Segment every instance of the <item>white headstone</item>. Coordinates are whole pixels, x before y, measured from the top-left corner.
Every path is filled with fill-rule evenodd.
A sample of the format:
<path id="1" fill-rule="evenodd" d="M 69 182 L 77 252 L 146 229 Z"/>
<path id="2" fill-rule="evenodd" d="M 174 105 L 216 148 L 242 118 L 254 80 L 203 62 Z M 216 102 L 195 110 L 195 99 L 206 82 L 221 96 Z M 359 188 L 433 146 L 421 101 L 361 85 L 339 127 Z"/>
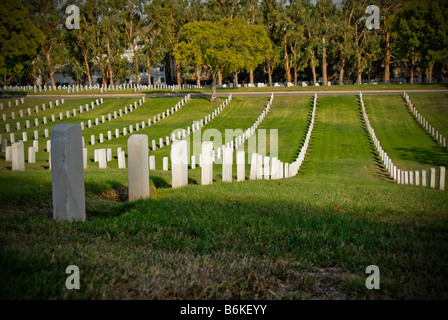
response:
<path id="1" fill-rule="evenodd" d="M 187 141 L 183 140 L 177 140 L 172 144 L 171 151 L 171 161 L 172 183 L 172 188 L 176 188 L 184 186 L 188 184 L 188 158 L 187 145 Z"/>
<path id="2" fill-rule="evenodd" d="M 223 147 L 223 153 L 222 174 L 222 181 L 227 182 L 232 182 L 232 177 L 233 157 L 233 150 L 234 149 L 225 147 L 224 149 Z"/>
<path id="3" fill-rule="evenodd" d="M 71 221 L 78 220 L 84 221 L 86 217 L 85 206 L 85 198 L 84 175 L 82 155 L 83 154 L 81 141 L 82 133 L 81 126 L 73 124 L 63 124 L 53 127 L 51 135 L 51 161 L 52 183 L 53 205 L 53 215 L 55 220 Z"/>
<path id="4" fill-rule="evenodd" d="M 99 168 L 102 169 L 107 169 L 107 158 L 106 149 L 104 148 L 102 148 L 98 150 L 98 158 Z"/>
<path id="5" fill-rule="evenodd" d="M 201 162 L 201 185 L 208 185 L 213 183 L 213 161 L 212 157 L 213 149 L 213 142 L 211 141 L 204 141 L 203 143 L 202 141 Z"/>
<path id="6" fill-rule="evenodd" d="M 237 180 L 238 182 L 246 180 L 245 179 L 245 152 L 243 151 L 238 151 L 236 156 L 237 168 Z"/>
<path id="7" fill-rule="evenodd" d="M 154 155 L 150 155 L 149 158 L 149 170 L 155 170 L 155 157 Z"/>
<path id="8" fill-rule="evenodd" d="M 13 148 L 11 149 L 12 155 L 12 170 L 15 171 L 25 171 L 25 164 L 24 149 L 24 145 L 22 141 L 18 141 L 20 142 L 13 143 L 11 147 Z"/>
<path id="9" fill-rule="evenodd" d="M 446 170 L 444 166 L 440 166 L 439 169 L 439 190 L 445 190 L 445 184 L 446 174 Z"/>
<path id="10" fill-rule="evenodd" d="M 436 169 L 434 168 L 430 168 L 429 185 L 429 187 L 435 189 L 436 187 Z"/>
<path id="11" fill-rule="evenodd" d="M 128 139 L 128 171 L 129 193 L 129 201 L 132 201 L 140 199 L 145 199 L 149 197 L 149 178 L 148 155 L 148 135 L 134 134 Z"/>
<path id="12" fill-rule="evenodd" d="M 264 157 L 264 170 L 263 175 L 265 180 L 269 180 L 270 178 L 270 157 L 266 157 L 268 156 Z M 274 163 L 271 164 L 274 166 Z M 273 178 L 274 180 L 274 177 Z"/>
<path id="13" fill-rule="evenodd" d="M 35 156 L 35 152 L 36 152 L 34 147 L 29 147 L 28 150 L 28 163 L 35 163 L 36 161 Z"/>

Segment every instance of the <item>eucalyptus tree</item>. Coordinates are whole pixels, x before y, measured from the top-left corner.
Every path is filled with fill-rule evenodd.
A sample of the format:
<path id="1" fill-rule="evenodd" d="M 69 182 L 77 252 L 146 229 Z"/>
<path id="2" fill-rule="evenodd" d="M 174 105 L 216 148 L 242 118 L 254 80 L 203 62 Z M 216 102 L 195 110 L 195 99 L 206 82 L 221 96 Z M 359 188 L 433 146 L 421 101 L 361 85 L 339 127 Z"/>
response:
<path id="1" fill-rule="evenodd" d="M 171 54 L 177 51 L 177 46 L 179 42 L 179 31 L 185 23 L 187 18 L 186 9 L 188 4 L 188 0 L 153 0 L 145 7 L 145 11 L 149 19 L 166 39 Z M 180 85 L 182 81 L 181 78 L 181 68 L 180 61 L 175 60 L 176 72 L 176 76 L 177 84 Z"/>
<path id="2" fill-rule="evenodd" d="M 394 27 L 397 33 L 397 38 L 395 42 L 394 49 L 396 55 L 399 60 L 401 60 L 410 71 L 410 83 L 414 83 L 414 78 L 415 68 L 422 56 L 424 33 L 424 28 L 427 22 L 422 19 L 422 7 L 420 1 L 408 1 L 405 5 L 398 13 L 394 22 Z"/>
<path id="3" fill-rule="evenodd" d="M 30 14 L 27 8 L 18 1 L 10 0 L 5 0 L 0 8 L 0 84 L 6 85 L 23 71 L 27 62 L 31 62 L 33 66 L 33 75 L 35 82 L 37 77 L 35 67 L 37 58 L 36 57 L 44 42 L 44 36 L 40 30 L 30 21 Z"/>
<path id="4" fill-rule="evenodd" d="M 65 10 L 62 9 L 66 6 L 65 1 L 59 0 L 27 0 L 23 2 L 28 8 L 30 12 L 31 21 L 41 32 L 44 39 L 41 52 L 41 59 L 44 69 L 44 81 L 46 84 L 47 78 L 47 73 L 53 87 L 55 86 L 54 75 L 57 71 L 60 71 L 62 67 L 68 60 L 65 46 L 64 46 L 62 29 L 64 28 L 65 20 Z"/>

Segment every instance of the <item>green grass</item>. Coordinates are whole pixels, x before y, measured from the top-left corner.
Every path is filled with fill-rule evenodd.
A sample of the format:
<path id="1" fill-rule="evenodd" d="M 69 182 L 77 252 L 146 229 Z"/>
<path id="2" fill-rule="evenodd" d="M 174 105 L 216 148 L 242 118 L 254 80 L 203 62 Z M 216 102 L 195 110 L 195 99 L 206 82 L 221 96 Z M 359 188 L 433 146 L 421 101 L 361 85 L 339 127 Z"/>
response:
<path id="1" fill-rule="evenodd" d="M 397 185 L 387 179 L 377 159 L 369 136 L 364 127 L 356 96 L 327 96 L 319 98 L 315 125 L 305 161 L 296 177 L 279 180 L 247 181 L 239 183 L 225 183 L 218 180 L 212 185 L 202 186 L 191 183 L 184 188 L 172 189 L 162 182 L 170 180 L 169 172 L 150 171 L 150 200 L 127 203 L 127 170 L 88 168 L 85 173 L 87 221 L 68 224 L 51 220 L 51 173 L 39 167 L 27 167 L 27 172 L 10 172 L 0 159 L 0 275 L 0 297 L 11 299 L 307 299 L 446 299 L 448 295 L 447 277 L 448 271 L 448 192 L 407 185 Z M 259 127 L 272 128 L 278 124 L 280 140 L 287 132 L 278 153 L 287 160 L 302 144 L 310 109 L 310 98 L 276 97 L 270 113 Z M 209 124 L 211 128 L 220 121 L 232 128 L 254 122 L 248 118 L 237 125 L 237 110 L 243 107 L 257 116 L 266 103 L 245 98 L 234 98 L 230 105 Z M 81 289 L 69 291 L 65 287 L 65 268 L 70 264 L 78 265 L 81 273 Z M 381 290 L 365 289 L 366 267 L 373 264 L 380 268 Z M 178 116 L 186 121 L 190 112 L 200 114 L 215 108 L 208 103 L 194 100 L 187 104 L 197 108 Z M 374 105 L 403 108 L 402 101 L 389 97 L 383 101 L 379 98 Z M 160 129 L 171 122 L 174 127 L 181 122 L 173 114 Z M 197 180 L 200 170 L 192 170 L 190 179 Z M 379 137 L 379 130 L 374 126 L 372 112 L 367 111 Z"/>
<path id="2" fill-rule="evenodd" d="M 403 170 L 427 170 L 431 167 L 444 166 L 448 166 L 448 154 L 445 149 L 433 140 L 429 134 L 425 132 L 405 106 L 403 98 L 399 95 L 393 95 L 389 96 L 364 96 L 365 107 L 372 126 L 385 151 L 389 155 L 396 166 Z M 446 118 L 447 109 L 440 113 Z"/>
<path id="3" fill-rule="evenodd" d="M 398 90 L 402 91 L 411 90 L 447 90 L 447 84 L 397 84 L 389 85 L 385 84 L 369 85 L 364 84 L 362 85 L 347 85 L 317 86 L 309 86 L 305 87 L 299 86 L 295 86 L 287 87 L 283 86 L 275 87 L 250 87 L 232 88 L 217 88 L 217 93 L 248 92 L 276 92 L 285 91 L 289 92 L 294 91 L 352 91 L 387 90 Z M 134 89 L 111 90 L 101 94 L 100 89 L 86 90 L 67 94 L 67 90 L 62 90 L 45 91 L 35 93 L 31 90 L 5 92 L 2 96 L 7 96 L 11 95 L 15 96 L 22 95 L 36 96 L 45 95 L 74 95 L 72 96 L 88 94 L 102 95 L 115 94 L 145 94 L 168 93 L 172 91 L 168 89 L 144 90 L 134 92 Z M 205 88 L 203 89 L 186 89 L 176 90 L 173 92 L 207 93 L 211 94 L 211 88 Z"/>
<path id="4" fill-rule="evenodd" d="M 435 129 L 439 131 L 439 133 L 448 138 L 448 94 L 435 94 L 431 95 L 419 94 L 411 94 L 410 98 L 414 105 L 420 113 Z"/>

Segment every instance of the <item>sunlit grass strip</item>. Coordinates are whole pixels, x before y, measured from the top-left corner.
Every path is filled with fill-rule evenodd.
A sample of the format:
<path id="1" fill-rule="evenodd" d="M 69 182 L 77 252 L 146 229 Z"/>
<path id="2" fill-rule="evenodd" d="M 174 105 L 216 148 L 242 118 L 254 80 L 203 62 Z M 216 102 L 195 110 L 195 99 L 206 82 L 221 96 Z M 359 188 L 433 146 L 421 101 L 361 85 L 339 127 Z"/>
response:
<path id="1" fill-rule="evenodd" d="M 24 133 L 29 131 L 33 126 L 36 127 L 36 124 L 40 122 L 39 118 L 34 118 L 34 122 L 29 121 L 29 119 L 25 119 L 25 123 L 22 127 L 22 123 L 19 121 L 15 123 L 10 119 L 8 125 L 15 124 L 15 130 L 11 130 L 11 126 L 9 132 L 5 127 L 5 131 L 9 133 L 20 134 L 23 136 Z M 69 110 L 59 111 L 59 115 L 57 117 L 53 114 L 49 117 L 43 117 L 42 120 L 43 121 L 43 118 L 46 118 L 46 122 L 42 123 L 45 125 L 50 122 L 57 125 L 59 121 L 66 119 L 75 117 L 81 114 L 75 107 L 73 110 Z M 84 106 L 79 107 L 83 109 L 83 113 L 93 110 L 95 106 L 98 106 L 103 103 L 103 98 L 93 100 L 89 103 L 90 107 L 86 104 L 86 109 L 84 112 Z M 17 123 L 20 123 L 20 129 L 17 131 Z M 55 107 L 60 106 L 57 99 Z M 61 99 L 61 105 L 64 104 L 64 99 Z M 27 128 L 27 120 L 30 122 Z M 19 117 L 20 118 L 27 118 L 27 116 Z M 48 110 L 53 108 L 52 104 Z M 41 108 L 36 105 L 35 108 Z M 35 112 L 36 116 L 39 112 Z M 22 131 L 21 129 L 28 129 Z M 46 111 L 46 109 L 41 111 Z M 31 115 L 27 113 L 28 116 Z"/>
<path id="2" fill-rule="evenodd" d="M 403 184 L 420 185 L 426 188 L 426 171 L 424 170 L 421 171 L 421 175 L 422 183 L 420 183 L 420 171 L 415 171 L 415 176 L 413 171 L 405 171 L 400 169 L 395 166 L 390 158 L 387 154 L 383 149 L 378 138 L 375 136 L 375 131 L 371 125 L 367 114 L 365 109 L 364 104 L 362 97 L 362 92 L 360 92 L 359 99 L 367 129 L 372 138 L 377 151 L 380 158 L 387 170 L 389 174 L 397 184 Z M 441 166 L 439 169 L 439 189 L 444 191 L 445 183 L 445 167 Z M 434 167 L 429 170 L 430 178 L 429 187 L 436 188 L 436 171 Z"/>
<path id="3" fill-rule="evenodd" d="M 314 122 L 316 113 L 317 105 L 317 94 L 314 95 L 313 108 L 312 113 L 311 120 L 307 133 L 304 144 L 301 149 L 295 161 L 290 164 L 289 163 L 289 168 L 288 177 L 296 176 L 298 172 L 302 163 L 303 163 L 311 137 L 312 131 L 314 126 Z"/>
<path id="4" fill-rule="evenodd" d="M 5 113 L 2 114 L 1 121 L 8 123 L 13 123 L 20 122 L 15 120 L 28 120 L 30 119 L 26 119 L 33 114 L 37 115 L 39 112 L 39 110 L 44 111 L 48 109 L 43 110 L 43 106 L 47 104 L 44 103 L 40 108 L 37 104 L 34 108 L 29 107 L 25 107 L 28 109 L 25 111 L 22 109 L 16 110 L 13 106 L 7 108 L 14 108 L 9 115 L 9 116 Z M 55 100 L 55 107 L 59 106 L 59 100 Z M 49 102 L 49 109 L 53 109 L 53 105 L 50 105 L 52 102 L 52 101 Z M 64 104 L 64 99 L 61 99 L 60 105 Z M 14 119 L 13 116 L 13 112 L 14 114 Z M 14 131 L 14 130 L 11 130 L 11 132 Z"/>
<path id="5" fill-rule="evenodd" d="M 243 134 L 235 138 L 234 142 L 227 143 L 227 146 L 223 144 L 222 148 L 227 147 L 237 149 L 240 145 L 244 145 L 245 141 L 249 139 L 256 131 L 258 127 L 262 122 L 270 110 L 272 104 L 274 99 L 274 94 L 272 93 L 270 98 L 267 104 L 259 116 L 255 121 L 252 126 L 246 129 Z"/>
<path id="6" fill-rule="evenodd" d="M 448 150 L 448 148 L 446 142 L 446 137 L 444 137 L 441 133 L 440 135 L 438 130 L 437 130 L 424 118 L 413 104 L 409 96 L 405 91 L 404 93 L 404 97 L 406 101 L 406 106 L 410 111 L 413 115 L 422 128 L 426 130 L 435 140 L 438 143 Z"/>
<path id="7" fill-rule="evenodd" d="M 188 137 L 197 130 L 198 130 L 213 119 L 218 116 L 225 107 L 229 104 L 232 99 L 231 93 L 222 104 L 211 113 L 207 115 L 202 119 L 193 121 L 193 124 L 185 129 L 177 130 L 177 139 L 175 133 L 172 133 L 171 137 L 168 136 L 164 137 L 172 142 L 183 139 Z M 168 144 L 164 143 L 159 146 L 159 150 Z M 158 140 L 163 142 L 163 137 Z M 158 141 L 154 139 L 156 142 Z"/>
<path id="8" fill-rule="evenodd" d="M 181 101 L 177 103 L 175 109 L 174 106 L 168 114 L 168 108 L 165 117 L 166 118 L 173 114 L 182 108 L 182 106 L 188 102 L 191 98 L 188 93 Z M 138 107 L 135 101 L 133 107 L 131 103 L 129 113 L 135 110 L 145 102 L 145 97 L 141 98 L 143 99 L 139 99 Z M 121 135 L 126 135 L 124 134 L 129 128 L 129 133 L 132 134 L 134 130 L 133 129 L 133 124 L 129 127 L 123 127 L 121 131 Z M 110 138 L 102 140 L 104 141 L 99 140 L 99 144 L 109 141 L 115 138 L 119 138 L 121 136 L 115 136 L 115 134 L 111 134 Z M 155 116 L 151 123 L 151 119 L 148 119 L 148 126 L 156 123 L 161 120 L 163 120 Z M 135 125 L 135 131 L 140 131 L 140 126 L 143 122 L 137 122 Z M 99 136 L 102 134 L 107 137 L 109 133 L 100 133 Z M 95 135 L 90 135 L 93 136 L 96 142 L 98 142 Z M 142 125 L 141 128 L 144 129 L 144 125 Z M 84 123 L 82 123 L 83 128 L 84 130 Z M 99 125 L 103 123 L 98 123 Z"/>

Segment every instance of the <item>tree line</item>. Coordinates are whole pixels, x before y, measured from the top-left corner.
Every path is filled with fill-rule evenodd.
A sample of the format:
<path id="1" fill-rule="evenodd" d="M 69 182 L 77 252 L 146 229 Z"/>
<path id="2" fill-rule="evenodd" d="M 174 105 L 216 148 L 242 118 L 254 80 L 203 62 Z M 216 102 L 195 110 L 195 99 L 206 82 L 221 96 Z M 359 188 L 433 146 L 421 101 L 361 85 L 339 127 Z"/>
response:
<path id="1" fill-rule="evenodd" d="M 149 70 L 154 63 L 163 62 L 169 67 L 171 60 L 175 66 L 175 83 L 181 84 L 189 73 L 200 82 L 200 72 L 205 68 L 215 86 L 229 79 L 236 85 L 242 76 L 247 83 L 267 79 L 270 85 L 275 81 L 289 82 L 297 85 L 298 79 L 305 79 L 316 85 L 320 77 L 324 86 L 330 79 L 341 84 L 352 78 L 360 84 L 363 78 L 378 78 L 386 82 L 391 79 L 391 65 L 410 72 L 410 83 L 418 76 L 432 83 L 434 72 L 444 80 L 448 67 L 448 25 L 445 18 L 448 14 L 448 0 L 421 1 L 417 0 L 345 0 L 337 6 L 330 0 L 208 0 L 154 0 L 150 1 L 132 0 L 4 0 L 0 10 L 0 83 L 4 85 L 16 82 L 36 83 L 40 74 L 45 83 L 55 86 L 54 73 L 65 69 L 76 82 L 92 85 L 92 71 L 98 69 L 102 76 L 102 84 L 121 84 L 132 74 L 140 85 L 139 71 L 143 68 Z M 380 29 L 369 30 L 365 25 L 366 7 L 373 4 L 380 8 Z M 68 30 L 65 26 L 67 15 L 65 10 L 68 5 L 76 5 L 80 9 L 79 29 Z M 122 55 L 125 50 L 132 53 L 132 63 L 128 63 Z"/>

